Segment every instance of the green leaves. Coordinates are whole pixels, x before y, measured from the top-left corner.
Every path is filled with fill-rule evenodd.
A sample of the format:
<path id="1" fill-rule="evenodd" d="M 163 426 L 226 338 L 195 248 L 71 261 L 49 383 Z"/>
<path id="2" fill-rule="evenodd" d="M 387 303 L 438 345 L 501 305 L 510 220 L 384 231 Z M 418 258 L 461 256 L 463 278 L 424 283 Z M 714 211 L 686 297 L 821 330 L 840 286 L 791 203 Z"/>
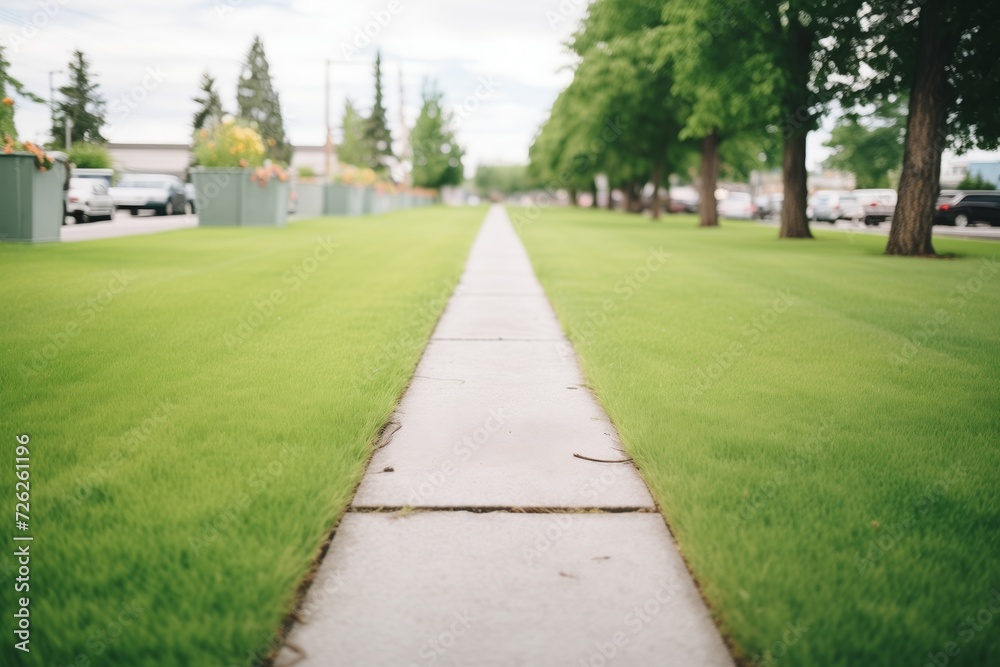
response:
<path id="1" fill-rule="evenodd" d="M 463 152 L 457 142 L 451 127 L 452 121 L 452 114 L 445 111 L 442 102 L 443 96 L 433 81 L 426 81 L 422 95 L 422 105 L 421 110 L 410 136 L 410 140 L 413 151 L 413 162 L 412 181 L 414 186 L 435 189 L 450 185 L 459 185 L 464 177 L 462 160 Z"/>

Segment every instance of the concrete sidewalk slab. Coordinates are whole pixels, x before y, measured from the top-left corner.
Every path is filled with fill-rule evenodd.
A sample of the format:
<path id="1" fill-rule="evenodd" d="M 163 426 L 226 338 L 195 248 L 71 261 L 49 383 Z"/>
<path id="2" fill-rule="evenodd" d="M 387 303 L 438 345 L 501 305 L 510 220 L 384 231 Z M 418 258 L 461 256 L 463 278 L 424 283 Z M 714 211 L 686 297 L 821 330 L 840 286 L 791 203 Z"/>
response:
<path id="1" fill-rule="evenodd" d="M 377 452 L 353 502 L 358 507 L 432 506 L 437 507 L 654 507 L 651 496 L 631 465 L 594 463 L 573 457 L 575 453 L 592 458 L 618 460 L 625 458 L 611 422 L 586 387 L 570 347 L 549 342 L 431 341 L 395 417 L 401 426 L 388 445 Z"/>
<path id="2" fill-rule="evenodd" d="M 526 340 L 559 341 L 564 340 L 563 332 L 546 298 L 540 295 L 486 295 L 478 294 L 460 295 L 456 294 L 450 302 L 433 335 L 433 340 Z"/>
<path id="3" fill-rule="evenodd" d="M 353 667 L 364 665 L 518 666 L 575 667 L 594 664 L 642 667 L 693 667 L 732 666 L 732 662 L 658 514 L 531 514 L 447 512 L 419 512 L 404 516 L 348 513 L 312 586 L 313 596 L 302 611 L 306 621 L 294 629 L 276 664 L 280 667 Z"/>

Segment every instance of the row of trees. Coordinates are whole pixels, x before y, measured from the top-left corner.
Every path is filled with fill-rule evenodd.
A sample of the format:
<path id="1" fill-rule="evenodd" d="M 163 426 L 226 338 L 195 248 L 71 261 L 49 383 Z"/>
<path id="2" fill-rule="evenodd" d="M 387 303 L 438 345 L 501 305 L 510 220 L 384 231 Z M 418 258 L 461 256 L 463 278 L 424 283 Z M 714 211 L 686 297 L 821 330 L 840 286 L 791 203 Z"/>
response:
<path id="1" fill-rule="evenodd" d="M 97 148 L 107 142 L 102 132 L 107 124 L 107 105 L 88 60 L 82 51 L 75 51 L 68 66 L 68 83 L 59 88 L 60 100 L 53 104 L 51 148 L 62 146 L 68 123 L 75 143 L 71 154 L 86 160 L 86 166 L 107 166 L 111 159 Z M 462 151 L 454 136 L 452 116 L 443 106 L 443 95 L 431 81 L 424 85 L 420 114 L 410 135 L 412 151 L 412 181 L 415 186 L 434 188 L 461 183 L 463 178 Z M 293 149 L 285 130 L 280 100 L 273 81 L 263 43 L 258 35 L 253 41 L 243 65 L 237 86 L 235 118 L 258 131 L 264 141 L 268 158 L 279 164 L 290 164 Z M 369 114 L 363 115 L 349 99 L 346 104 L 343 119 L 344 140 L 338 149 L 342 163 L 372 169 L 386 179 L 394 154 L 383 94 L 381 57 L 378 53 L 374 66 L 374 104 Z M 0 138 L 6 135 L 16 138 L 13 94 L 43 105 L 46 101 L 33 94 L 9 74 L 9 65 L 0 46 Z M 215 79 L 210 72 L 204 72 L 192 120 L 193 136 L 222 122 L 227 115 Z"/>
<path id="2" fill-rule="evenodd" d="M 409 152 L 406 146 L 401 147 L 399 156 L 394 155 L 384 102 L 381 66 L 381 54 L 377 53 L 374 68 L 374 103 L 368 116 L 363 114 L 351 99 L 346 100 L 342 120 L 343 141 L 337 149 L 340 162 L 353 166 L 370 168 L 383 177 L 388 175 L 390 161 L 394 158 L 402 161 L 408 157 L 407 152 L 412 154 L 410 179 L 415 186 L 435 189 L 461 183 L 463 178 L 462 151 L 454 135 L 452 114 L 444 107 L 442 94 L 433 81 L 425 81 L 422 92 L 421 109 L 409 137 Z"/>
<path id="3" fill-rule="evenodd" d="M 592 189 L 595 175 L 602 173 L 634 203 L 646 182 L 658 186 L 670 173 L 682 173 L 695 161 L 699 164 L 702 226 L 718 225 L 714 190 L 723 165 L 735 173 L 770 164 L 781 164 L 785 194 L 780 235 L 784 238 L 811 237 L 806 211 L 806 137 L 833 108 L 862 114 L 877 108 L 891 117 L 905 98 L 907 112 L 880 134 L 887 145 L 904 137 L 898 204 L 887 248 L 889 254 L 932 255 L 932 216 L 944 148 L 995 148 L 1000 142 L 1000 108 L 989 98 L 1000 74 L 989 43 L 1000 24 L 1000 16 L 986 4 L 935 0 L 595 0 L 569 46 L 579 58 L 572 84 L 559 96 L 531 149 L 532 171 L 554 188 Z M 886 170 L 877 164 L 866 179 Z M 654 193 L 653 215 L 660 206 Z M 848 122 L 843 132 L 856 132 Z"/>

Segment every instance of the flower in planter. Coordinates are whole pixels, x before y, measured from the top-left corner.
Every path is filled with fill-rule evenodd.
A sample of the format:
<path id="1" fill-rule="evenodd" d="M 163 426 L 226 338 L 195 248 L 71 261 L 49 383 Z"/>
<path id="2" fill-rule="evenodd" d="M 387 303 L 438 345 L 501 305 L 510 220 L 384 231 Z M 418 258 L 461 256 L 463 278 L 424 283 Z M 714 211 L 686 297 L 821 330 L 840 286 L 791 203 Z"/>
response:
<path id="1" fill-rule="evenodd" d="M 14 105 L 14 99 L 8 96 L 2 99 L 2 103 L 6 106 L 11 107 Z"/>
<path id="2" fill-rule="evenodd" d="M 250 177 L 251 181 L 258 184 L 260 187 L 264 187 L 271 178 L 276 178 L 282 182 L 288 181 L 288 173 L 280 166 L 272 163 L 265 166 L 257 167 L 254 172 Z"/>
<path id="3" fill-rule="evenodd" d="M 35 157 L 36 167 L 40 172 L 44 172 L 53 166 L 54 162 L 52 158 L 45 153 L 40 147 L 30 141 L 26 141 L 22 143 L 14 140 L 9 134 L 5 134 L 4 139 L 3 154 L 11 154 L 22 151 L 30 153 Z"/>
<path id="4" fill-rule="evenodd" d="M 232 119 L 209 129 L 203 129 L 198 134 L 194 148 L 194 152 L 196 164 L 208 167 L 257 167 L 263 164 L 266 150 L 262 138 L 254 129 L 239 124 Z"/>

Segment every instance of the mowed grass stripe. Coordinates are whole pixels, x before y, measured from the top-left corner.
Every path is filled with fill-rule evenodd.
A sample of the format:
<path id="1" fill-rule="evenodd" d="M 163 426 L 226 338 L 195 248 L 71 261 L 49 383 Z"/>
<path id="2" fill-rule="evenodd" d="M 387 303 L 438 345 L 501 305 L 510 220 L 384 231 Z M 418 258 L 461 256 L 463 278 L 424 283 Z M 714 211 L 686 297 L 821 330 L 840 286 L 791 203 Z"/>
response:
<path id="1" fill-rule="evenodd" d="M 816 241 L 778 241 L 775 230 L 728 221 L 718 230 L 697 229 L 693 216 L 672 216 L 659 223 L 604 211 L 549 211 L 520 229 L 537 271 L 582 359 L 586 376 L 609 412 L 652 489 L 720 623 L 748 661 L 777 664 L 870 665 L 925 664 L 953 640 L 961 651 L 949 664 L 982 665 L 1000 662 L 999 618 L 970 635 L 963 623 L 986 605 L 999 585 L 996 554 L 1000 552 L 1000 317 L 999 245 L 950 239 L 936 240 L 939 251 L 956 253 L 957 259 L 934 261 L 883 257 L 884 238 L 817 230 Z M 641 284 L 637 280 L 653 247 L 671 256 Z"/>
<path id="2" fill-rule="evenodd" d="M 33 548 L 31 600 L 35 631 L 30 657 L 13 653 L 12 641 L 3 645 L 4 664 L 73 664 L 81 654 L 92 664 L 167 665 L 246 664 L 251 655 L 265 654 L 318 547 L 352 495 L 379 427 L 389 418 L 459 275 L 485 210 L 433 208 L 362 219 L 316 219 L 280 229 L 203 229 L 69 245 L 0 247 L 0 296 L 7 322 L 1 334 L 3 420 L 10 453 L 17 432 L 32 435 Z M 37 371 L 24 372 L 34 354 L 75 321 L 77 329 Z M 109 299 L 103 293 L 116 271 L 128 277 L 125 289 Z M 3 615 L 11 619 L 11 596 L 3 596 Z M 126 625 L 119 622 L 124 605 L 134 605 Z M 89 299 L 98 299 L 99 312 L 86 316 Z M 14 493 L 10 475 L 4 477 L 4 498 Z M 337 246 L 328 257 L 315 251 L 330 242 Z"/>

